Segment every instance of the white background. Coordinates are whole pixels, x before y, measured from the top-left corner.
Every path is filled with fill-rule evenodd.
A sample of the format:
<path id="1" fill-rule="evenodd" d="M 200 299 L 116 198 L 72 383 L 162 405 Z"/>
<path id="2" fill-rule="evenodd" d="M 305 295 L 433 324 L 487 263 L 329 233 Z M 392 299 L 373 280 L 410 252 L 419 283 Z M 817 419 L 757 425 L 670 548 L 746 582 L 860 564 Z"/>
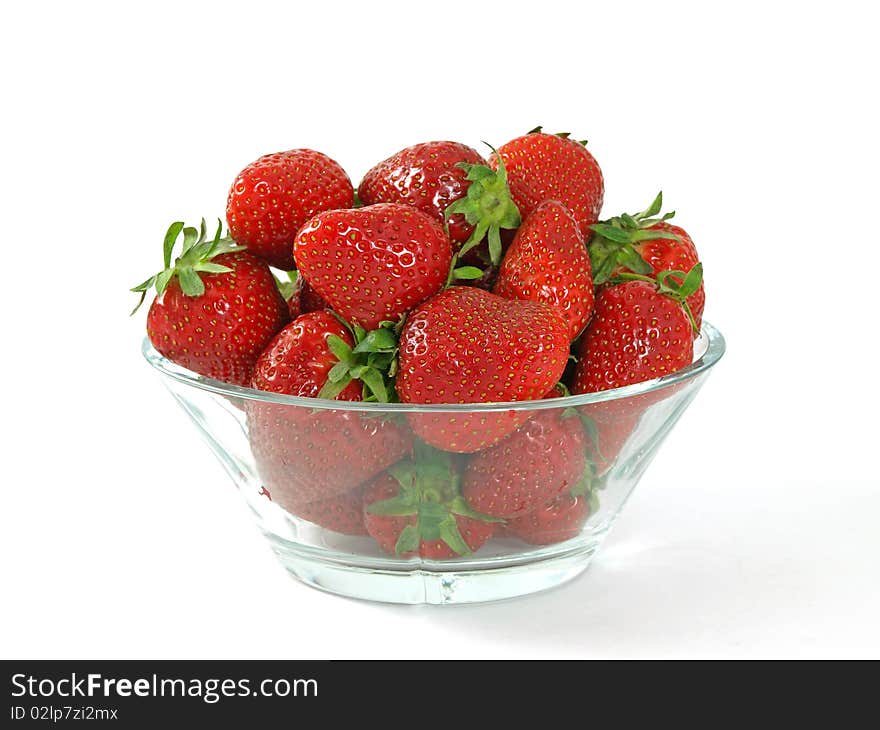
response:
<path id="1" fill-rule="evenodd" d="M 7 658 L 186 658 L 880 656 L 880 481 L 878 477 L 878 185 L 877 42 L 862 3 L 448 3 L 21 3 L 6 9 L 0 33 L 2 72 L 2 274 L 0 294 L 4 434 L 0 523 L 0 655 Z M 445 608 L 381 606 L 336 598 L 296 584 L 278 566 L 225 475 L 139 354 L 144 315 L 129 320 L 130 287 L 158 268 L 163 231 L 171 220 L 222 216 L 228 185 L 241 166 L 264 153 L 303 145 L 325 151 L 342 163 L 355 181 L 376 161 L 410 143 L 438 138 L 498 144 L 538 124 L 587 138 L 607 177 L 606 214 L 642 209 L 660 187 L 703 253 L 708 291 L 707 317 L 726 334 L 730 351 L 654 462 L 602 552 L 587 573 L 561 590 L 495 605 Z"/>

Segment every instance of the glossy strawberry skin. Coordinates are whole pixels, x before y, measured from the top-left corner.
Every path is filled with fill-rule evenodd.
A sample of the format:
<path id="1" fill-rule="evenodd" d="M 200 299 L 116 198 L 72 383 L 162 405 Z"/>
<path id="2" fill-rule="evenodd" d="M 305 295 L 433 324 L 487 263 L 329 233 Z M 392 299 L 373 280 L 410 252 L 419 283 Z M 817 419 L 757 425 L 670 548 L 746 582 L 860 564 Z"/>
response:
<path id="1" fill-rule="evenodd" d="M 328 373 L 337 361 L 327 345 L 327 338 L 331 335 L 341 338 L 349 347 L 355 346 L 350 332 L 329 312 L 319 311 L 301 315 L 279 332 L 263 352 L 256 363 L 252 380 L 253 387 L 260 390 L 303 397 L 316 397 L 327 380 Z M 355 401 L 361 400 L 361 384 L 353 380 L 335 399 Z"/>
<path id="2" fill-rule="evenodd" d="M 544 302 L 555 308 L 568 323 L 570 340 L 576 339 L 584 329 L 593 311 L 594 295 L 589 254 L 578 224 L 565 206 L 556 201 L 547 201 L 536 208 L 519 229 L 513 242 L 504 257 L 493 292 L 503 298 Z"/>
<path id="3" fill-rule="evenodd" d="M 261 478 L 277 502 L 295 515 L 313 503 L 345 494 L 411 452 L 412 438 L 406 424 L 368 417 L 356 411 L 313 409 L 305 406 L 249 401 L 246 406 L 249 438 L 252 452 Z M 315 397 L 326 382 L 328 373 L 336 361 L 327 344 L 327 336 L 334 334 L 352 347 L 351 335 L 332 314 L 321 311 L 302 315 L 280 333 L 261 356 L 255 368 L 253 387 L 263 390 L 302 397 Z M 363 394 L 360 383 L 353 381 L 336 396 L 336 400 L 360 401 Z"/>
<path id="4" fill-rule="evenodd" d="M 519 517 L 509 520 L 505 527 L 506 534 L 515 536 L 529 544 L 536 545 L 544 545 L 557 543 L 572 539 L 578 535 L 589 516 L 590 512 L 588 501 L 585 496 L 574 496 L 563 494 L 537 509 Z"/>
<path id="5" fill-rule="evenodd" d="M 594 317 L 581 340 L 578 361 L 572 385 L 572 393 L 588 393 L 626 386 L 664 376 L 678 370 L 693 362 L 693 331 L 692 326 L 681 304 L 657 292 L 657 287 L 652 283 L 640 281 L 629 281 L 617 285 L 601 288 L 597 296 Z"/>
<path id="6" fill-rule="evenodd" d="M 395 497 L 399 490 L 399 483 L 388 473 L 379 476 L 365 487 L 363 499 L 364 523 L 367 531 L 386 553 L 396 554 L 396 545 L 401 533 L 407 525 L 415 525 L 417 520 L 415 515 L 396 516 L 371 514 L 368 509 L 371 504 Z M 460 534 L 472 552 L 476 551 L 490 539 L 495 530 L 495 523 L 482 521 L 458 514 L 455 518 Z M 442 540 L 422 540 L 419 544 L 419 550 L 402 554 L 397 557 L 412 557 L 417 554 L 422 558 L 439 560 L 460 557 Z"/>
<path id="7" fill-rule="evenodd" d="M 401 400 L 406 403 L 443 404 L 524 401 L 540 399 L 558 380 L 565 367 L 569 352 L 568 326 L 553 309 L 542 303 L 506 300 L 479 289 L 468 287 L 452 287 L 439 293 L 410 314 L 400 336 L 399 370 L 396 385 Z M 526 421 L 530 414 L 520 411 L 501 412 L 408 414 L 412 427 L 426 443 L 446 451 L 470 453 L 495 444 Z"/>
<path id="8" fill-rule="evenodd" d="M 381 203 L 397 203 L 412 206 L 431 216 L 441 225 L 445 223 L 445 210 L 452 203 L 464 197 L 470 184 L 466 179 L 466 172 L 457 164 L 464 163 L 485 165 L 486 161 L 476 150 L 463 144 L 449 141 L 436 141 L 414 145 L 404 149 L 373 167 L 364 177 L 358 189 L 359 198 L 366 205 Z M 473 230 L 460 213 L 449 218 L 449 235 L 452 243 L 456 248 L 468 239 Z"/>
<path id="9" fill-rule="evenodd" d="M 537 207 L 548 200 L 557 200 L 568 208 L 578 223 L 584 237 L 589 237 L 589 227 L 598 221 L 604 195 L 604 182 L 600 166 L 583 144 L 574 140 L 550 134 L 534 132 L 517 138 L 501 146 L 489 159 L 490 167 L 497 168 L 497 156 L 501 156 L 506 166 L 511 194 L 523 218 L 527 219 Z"/>
<path id="10" fill-rule="evenodd" d="M 651 226 L 648 230 L 662 230 L 677 235 L 681 241 L 670 239 L 654 239 L 641 242 L 633 246 L 651 268 L 654 276 L 663 271 L 670 270 L 689 272 L 699 261 L 699 256 L 692 240 L 684 229 L 664 221 Z M 699 329 L 705 304 L 705 293 L 704 286 L 701 282 L 699 289 L 688 297 L 687 301 Z"/>
<path id="11" fill-rule="evenodd" d="M 499 443 L 472 456 L 464 473 L 462 492 L 469 505 L 478 512 L 495 517 L 508 519 L 521 516 L 540 507 L 549 501 L 571 490 L 584 474 L 586 463 L 585 452 L 587 443 L 583 427 L 575 414 L 564 414 L 563 409 L 541 410 L 512 434 Z"/>
<path id="12" fill-rule="evenodd" d="M 322 153 L 306 149 L 297 149 L 263 156 L 246 167 L 238 174 L 229 191 L 226 213 L 230 235 L 253 254 L 262 258 L 274 267 L 286 270 L 294 269 L 292 245 L 297 231 L 313 215 L 326 210 L 352 207 L 354 200 L 354 190 L 348 176 L 338 163 Z"/>
<path id="13" fill-rule="evenodd" d="M 246 252 L 220 254 L 212 262 L 233 269 L 226 273 L 200 274 L 206 291 L 201 296 L 191 297 L 183 294 L 177 277 L 172 278 L 164 292 L 153 301 L 147 317 L 147 334 L 153 346 L 168 359 L 199 374 L 238 385 L 249 385 L 255 362 L 262 351 L 273 337 L 288 321 L 288 312 L 270 271 L 264 262 Z"/>
<path id="14" fill-rule="evenodd" d="M 376 328 L 382 321 L 397 321 L 403 314 L 438 291 L 445 283 L 452 255 L 450 242 L 439 223 L 426 214 L 409 206 L 387 203 L 351 210 L 330 211 L 315 216 L 306 223 L 297 235 L 294 250 L 297 267 L 313 289 L 338 313 L 350 323 L 356 323 L 369 330 Z"/>
<path id="15" fill-rule="evenodd" d="M 307 281 L 301 276 L 297 276 L 293 288 L 293 292 L 287 299 L 288 308 L 290 313 L 291 320 L 295 319 L 302 314 L 332 309 L 325 300 L 311 288 Z"/>

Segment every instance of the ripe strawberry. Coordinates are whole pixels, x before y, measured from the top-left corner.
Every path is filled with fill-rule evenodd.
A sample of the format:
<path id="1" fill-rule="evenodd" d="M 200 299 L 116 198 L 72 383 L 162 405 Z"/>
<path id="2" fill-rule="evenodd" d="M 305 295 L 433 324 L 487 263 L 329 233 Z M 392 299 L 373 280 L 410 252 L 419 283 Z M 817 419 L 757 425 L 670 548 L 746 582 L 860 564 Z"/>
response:
<path id="1" fill-rule="evenodd" d="M 469 554 L 479 549 L 492 535 L 498 521 L 477 513 L 469 507 L 461 496 L 459 488 L 460 477 L 450 455 L 417 446 L 416 460 L 401 462 L 393 466 L 365 487 L 363 504 L 365 528 L 385 551 L 403 557 L 418 555 L 430 559 L 446 559 Z"/>
<path id="2" fill-rule="evenodd" d="M 248 427 L 251 448 L 260 476 L 276 500 L 294 514 L 299 514 L 304 505 L 341 495 L 374 476 L 407 454 L 412 448 L 411 434 L 401 423 L 368 417 L 355 411 L 317 409 L 310 406 L 249 401 L 247 405 Z M 303 315 L 282 330 L 260 357 L 254 369 L 253 387 L 272 392 L 308 398 L 317 396 L 339 400 L 360 401 L 364 390 L 387 401 L 386 386 L 377 370 L 351 350 L 357 345 L 350 332 L 329 312 L 321 311 Z"/>
<path id="3" fill-rule="evenodd" d="M 260 390 L 310 398 L 317 397 L 327 383 L 330 371 L 340 360 L 334 353 L 329 338 L 334 336 L 350 349 L 355 346 L 353 338 L 348 329 L 329 312 L 321 311 L 302 315 L 279 332 L 257 360 L 252 381 L 253 387 Z M 338 400 L 361 400 L 361 386 L 356 380 L 351 379 L 333 396 Z"/>
<path id="4" fill-rule="evenodd" d="M 399 343 L 399 369 L 396 385 L 400 399 L 407 403 L 436 404 L 508 402 L 540 399 L 558 380 L 569 356 L 568 326 L 554 310 L 544 303 L 506 300 L 477 288 L 451 287 L 437 294 L 411 313 L 401 333 Z M 418 435 L 429 444 L 448 451 L 468 453 L 493 445 L 520 426 L 530 415 L 524 412 L 500 411 L 496 412 L 408 414 L 410 423 Z"/>
<path id="5" fill-rule="evenodd" d="M 354 200 L 354 191 L 348 176 L 338 163 L 320 152 L 306 149 L 296 149 L 263 156 L 243 169 L 234 180 L 228 195 L 226 214 L 230 232 L 234 240 L 277 268 L 288 270 L 294 268 L 292 245 L 297 231 L 312 216 L 325 210 L 352 207 Z"/>
<path id="6" fill-rule="evenodd" d="M 573 393 L 597 392 L 657 378 L 679 370 L 692 362 L 694 324 L 684 300 L 700 287 L 702 269 L 698 263 L 687 275 L 677 272 L 684 281 L 679 286 L 672 272 L 663 272 L 656 281 L 633 274 L 622 275 L 631 279 L 616 285 L 600 289 L 596 299 L 595 314 L 582 339 L 572 389 Z"/>
<path id="7" fill-rule="evenodd" d="M 556 201 L 547 201 L 536 208 L 519 229 L 503 260 L 493 292 L 503 298 L 544 302 L 556 308 L 569 325 L 569 336 L 572 341 L 580 335 L 592 315 L 594 296 L 590 260 L 579 226 L 565 206 Z"/>
<path id="8" fill-rule="evenodd" d="M 141 294 L 138 309 L 153 286 L 157 293 L 147 315 L 147 333 L 154 347 L 167 358 L 199 374 L 239 385 L 248 385 L 255 361 L 268 342 L 288 320 L 287 309 L 267 265 L 221 235 L 220 226 L 213 240 L 207 240 L 205 225 L 203 220 L 200 232 L 176 222 L 167 231 L 164 242 L 164 270 L 131 290 Z M 183 250 L 172 266 L 171 257 L 180 233 L 183 233 Z"/>
<path id="9" fill-rule="evenodd" d="M 579 419 L 561 409 L 549 409 L 540 411 L 512 434 L 496 445 L 474 455 L 470 460 L 464 473 L 462 493 L 469 505 L 479 512 L 501 518 L 515 518 L 537 509 L 551 500 L 570 491 L 583 476 L 587 466 L 585 457 L 586 439 L 583 427 Z M 560 393 L 554 389 L 546 397 L 557 397 Z"/>
<path id="10" fill-rule="evenodd" d="M 299 517 L 326 529 L 343 534 L 355 536 L 364 536 L 368 534 L 364 525 L 363 506 L 363 488 L 359 486 L 352 490 L 324 499 L 302 504 L 280 505 L 290 512 Z"/>
<path id="11" fill-rule="evenodd" d="M 402 150 L 374 166 L 364 177 L 358 189 L 358 196 L 365 205 L 380 203 L 397 203 L 412 206 L 428 214 L 441 224 L 446 222 L 445 211 L 449 205 L 464 197 L 470 185 L 465 167 L 469 165 L 486 165 L 486 161 L 476 150 L 463 144 L 449 141 L 436 141 L 414 145 Z M 451 216 L 448 221 L 448 232 L 453 245 L 456 249 L 470 237 L 474 230 L 461 213 Z"/>
<path id="12" fill-rule="evenodd" d="M 640 413 L 647 404 L 638 399 L 628 398 L 621 400 L 615 400 L 581 406 L 577 408 L 587 435 L 587 449 L 595 477 L 601 477 L 613 466 L 638 424 Z"/>
<path id="13" fill-rule="evenodd" d="M 589 227 L 597 222 L 602 205 L 604 193 L 604 184 L 601 168 L 582 142 L 572 140 L 566 135 L 544 134 L 538 128 L 503 145 L 490 158 L 489 167 L 497 168 L 501 160 L 506 167 L 511 195 L 523 218 L 527 219 L 537 207 L 548 200 L 557 200 L 567 207 L 578 223 L 584 237 L 589 236 Z"/>
<path id="14" fill-rule="evenodd" d="M 535 545 L 544 545 L 562 542 L 577 536 L 591 513 L 588 495 L 573 496 L 568 493 L 554 499 L 537 509 L 508 521 L 505 526 L 506 534 L 515 536 L 527 543 Z"/>
<path id="15" fill-rule="evenodd" d="M 600 285 L 624 272 L 640 274 L 655 277 L 665 270 L 688 272 L 699 262 L 699 256 L 691 238 L 683 229 L 666 222 L 676 214 L 671 212 L 657 218 L 662 206 L 662 191 L 646 210 L 632 215 L 624 214 L 592 226 L 594 234 L 589 246 L 595 284 Z M 698 289 L 688 297 L 688 303 L 699 331 L 705 302 L 704 286 L 702 282 Z M 673 277 L 681 284 L 682 277 Z"/>
<path id="16" fill-rule="evenodd" d="M 279 288 L 287 303 L 291 319 L 294 320 L 302 314 L 332 309 L 310 286 L 306 280 L 295 271 L 290 271 L 291 280 L 279 282 Z"/>
<path id="17" fill-rule="evenodd" d="M 369 330 L 374 329 L 383 321 L 396 321 L 409 310 L 439 290 L 446 281 L 452 255 L 449 240 L 439 223 L 426 214 L 409 206 L 397 204 L 379 204 L 358 209 L 331 211 L 319 214 L 308 221 L 298 233 L 294 247 L 297 268 L 313 288 L 344 318 Z"/>

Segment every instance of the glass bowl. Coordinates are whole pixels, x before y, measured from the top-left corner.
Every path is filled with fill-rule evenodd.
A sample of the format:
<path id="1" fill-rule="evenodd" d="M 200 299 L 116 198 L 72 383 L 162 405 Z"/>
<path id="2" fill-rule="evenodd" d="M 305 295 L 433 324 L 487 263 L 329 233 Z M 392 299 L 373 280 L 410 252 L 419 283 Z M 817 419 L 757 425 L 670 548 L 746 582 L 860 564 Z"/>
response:
<path id="1" fill-rule="evenodd" d="M 499 600 L 547 589 L 572 579 L 586 568 L 661 444 L 726 350 L 723 335 L 706 321 L 695 343 L 693 364 L 671 375 L 620 389 L 527 402 L 426 406 L 332 401 L 280 395 L 234 386 L 195 374 L 162 357 L 145 338 L 142 352 L 234 481 L 258 525 L 287 570 L 308 585 L 342 595 L 385 602 L 445 604 Z M 409 424 L 427 419 L 439 424 L 508 424 L 513 433 L 493 448 L 495 453 L 455 454 L 433 452 L 447 463 L 457 489 L 479 488 L 479 481 L 494 478 L 493 466 L 514 474 L 527 489 L 533 472 L 515 470 L 524 454 L 537 471 L 584 473 L 575 485 L 570 482 L 544 507 L 482 524 L 480 540 L 468 538 L 459 556 L 437 544 L 413 553 L 386 539 L 383 547 L 364 530 L 364 495 L 395 473 L 417 453 L 430 449 L 415 438 Z M 569 419 L 576 421 L 581 434 L 576 440 L 557 438 L 558 427 Z"/>

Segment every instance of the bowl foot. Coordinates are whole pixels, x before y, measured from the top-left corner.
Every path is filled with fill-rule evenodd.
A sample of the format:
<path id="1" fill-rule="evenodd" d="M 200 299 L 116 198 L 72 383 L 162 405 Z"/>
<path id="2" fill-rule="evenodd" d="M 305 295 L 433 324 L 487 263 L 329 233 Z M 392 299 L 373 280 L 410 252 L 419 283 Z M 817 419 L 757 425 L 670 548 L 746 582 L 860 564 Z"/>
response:
<path id="1" fill-rule="evenodd" d="M 377 560 L 371 567 L 365 560 L 354 565 L 324 558 L 309 551 L 300 550 L 288 543 L 269 537 L 275 551 L 285 568 L 296 578 L 312 587 L 332 593 L 358 599 L 397 604 L 462 604 L 502 600 L 546 590 L 562 584 L 574 578 L 587 568 L 599 544 L 579 544 L 574 548 L 536 556 L 526 560 L 474 560 L 458 563 L 396 561 L 394 569 L 388 566 L 392 561 Z"/>

